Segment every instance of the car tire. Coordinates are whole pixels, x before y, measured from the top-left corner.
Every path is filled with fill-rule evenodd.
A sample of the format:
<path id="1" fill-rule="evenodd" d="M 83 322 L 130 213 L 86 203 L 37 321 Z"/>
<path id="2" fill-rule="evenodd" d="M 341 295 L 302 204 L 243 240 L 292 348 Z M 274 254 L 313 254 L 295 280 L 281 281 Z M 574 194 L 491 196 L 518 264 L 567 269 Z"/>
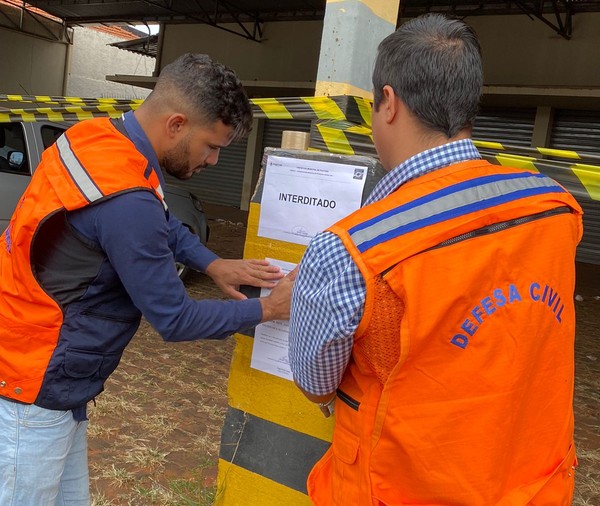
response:
<path id="1" fill-rule="evenodd" d="M 188 277 L 191 271 L 191 269 L 183 264 L 178 262 L 175 263 L 177 272 L 179 278 L 183 281 Z"/>
<path id="2" fill-rule="evenodd" d="M 184 264 L 179 262 L 175 262 L 176 270 L 179 277 L 181 281 L 185 281 L 185 280 L 191 273 L 192 269 Z M 194 228 L 184 222 L 183 224 L 193 235 L 198 235 L 194 229 Z"/>

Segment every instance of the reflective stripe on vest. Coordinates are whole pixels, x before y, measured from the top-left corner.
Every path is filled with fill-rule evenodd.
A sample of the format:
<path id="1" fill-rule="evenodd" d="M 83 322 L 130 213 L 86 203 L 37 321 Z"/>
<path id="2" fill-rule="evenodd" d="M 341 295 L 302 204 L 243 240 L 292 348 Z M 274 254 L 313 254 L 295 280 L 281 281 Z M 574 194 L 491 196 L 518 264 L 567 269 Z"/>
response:
<path id="1" fill-rule="evenodd" d="M 64 166 L 84 197 L 91 203 L 104 197 L 101 191 L 96 185 L 80 162 L 75 154 L 72 150 L 66 135 L 62 134 L 56 142 L 60 158 Z"/>
<path id="2" fill-rule="evenodd" d="M 60 158 L 65 168 L 80 191 L 89 203 L 99 200 L 105 196 L 94 182 L 73 151 L 66 134 L 62 134 L 56 141 L 56 146 L 58 150 Z M 154 169 L 152 169 L 148 178 L 147 178 L 155 190 L 165 210 L 168 209 L 165 199 L 164 191 L 160 183 L 160 181 Z"/>
<path id="3" fill-rule="evenodd" d="M 515 173 L 513 174 L 500 174 L 481 177 L 453 185 L 400 206 L 353 227 L 349 231 L 350 236 L 360 252 L 363 253 L 376 245 L 426 226 L 436 224 L 471 213 L 489 208 L 521 198 L 548 193 L 564 192 L 563 188 L 550 179 L 540 174 Z"/>
<path id="4" fill-rule="evenodd" d="M 163 189 L 160 183 L 160 180 L 155 170 L 154 171 L 153 167 L 147 177 L 149 182 L 152 186 L 160 200 L 165 210 L 169 209 L 168 208 L 165 198 Z"/>

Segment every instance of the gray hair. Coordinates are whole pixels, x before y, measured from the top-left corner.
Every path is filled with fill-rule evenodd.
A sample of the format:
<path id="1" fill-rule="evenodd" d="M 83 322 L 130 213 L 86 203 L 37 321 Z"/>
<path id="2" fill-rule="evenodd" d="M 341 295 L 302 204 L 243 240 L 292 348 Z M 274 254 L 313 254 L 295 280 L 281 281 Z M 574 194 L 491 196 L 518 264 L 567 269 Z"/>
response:
<path id="1" fill-rule="evenodd" d="M 250 103 L 243 86 L 233 70 L 222 64 L 214 61 L 207 55 L 186 53 L 162 69 L 153 91 L 146 100 L 160 102 L 164 101 L 190 112 L 198 119 L 210 124 L 220 119 L 224 124 L 233 127 L 233 141 L 245 137 L 251 129 L 252 121 L 252 111 Z"/>
<path id="2" fill-rule="evenodd" d="M 472 127 L 478 110 L 483 82 L 483 75 L 480 45 L 473 29 L 461 21 L 438 14 L 427 14 L 408 21 L 380 43 L 373 73 L 374 105 L 377 111 L 383 97 L 382 90 L 385 85 L 391 86 L 395 93 L 421 122 L 424 126 L 433 131 L 444 133 L 449 138 L 455 136 L 460 130 Z"/>

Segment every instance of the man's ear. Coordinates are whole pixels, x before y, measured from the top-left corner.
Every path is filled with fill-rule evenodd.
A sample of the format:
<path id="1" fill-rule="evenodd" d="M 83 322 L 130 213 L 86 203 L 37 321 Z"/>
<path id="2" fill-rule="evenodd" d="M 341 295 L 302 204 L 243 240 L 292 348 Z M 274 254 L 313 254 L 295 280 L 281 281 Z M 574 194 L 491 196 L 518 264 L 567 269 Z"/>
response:
<path id="1" fill-rule="evenodd" d="M 398 110 L 398 106 L 397 102 L 398 98 L 395 93 L 393 89 L 390 85 L 385 85 L 382 90 L 383 98 L 380 104 L 380 108 L 383 108 L 385 122 L 389 124 L 393 122 L 397 114 Z"/>
<path id="2" fill-rule="evenodd" d="M 174 113 L 167 117 L 166 125 L 167 135 L 171 138 L 177 137 L 181 132 L 188 122 L 187 118 L 184 114 L 178 113 Z"/>

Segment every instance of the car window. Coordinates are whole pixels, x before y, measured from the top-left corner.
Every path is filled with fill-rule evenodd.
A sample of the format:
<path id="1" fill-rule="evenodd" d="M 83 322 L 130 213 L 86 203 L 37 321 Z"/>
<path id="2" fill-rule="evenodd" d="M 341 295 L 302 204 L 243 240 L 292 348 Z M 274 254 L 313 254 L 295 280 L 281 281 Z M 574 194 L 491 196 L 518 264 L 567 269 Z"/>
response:
<path id="1" fill-rule="evenodd" d="M 41 135 L 44 149 L 46 149 L 52 145 L 65 130 L 65 128 L 63 128 L 52 126 L 45 125 L 41 127 Z"/>
<path id="2" fill-rule="evenodd" d="M 23 128 L 20 123 L 5 123 L 0 125 L 0 172 L 5 172 L 21 174 L 30 174 Z"/>

